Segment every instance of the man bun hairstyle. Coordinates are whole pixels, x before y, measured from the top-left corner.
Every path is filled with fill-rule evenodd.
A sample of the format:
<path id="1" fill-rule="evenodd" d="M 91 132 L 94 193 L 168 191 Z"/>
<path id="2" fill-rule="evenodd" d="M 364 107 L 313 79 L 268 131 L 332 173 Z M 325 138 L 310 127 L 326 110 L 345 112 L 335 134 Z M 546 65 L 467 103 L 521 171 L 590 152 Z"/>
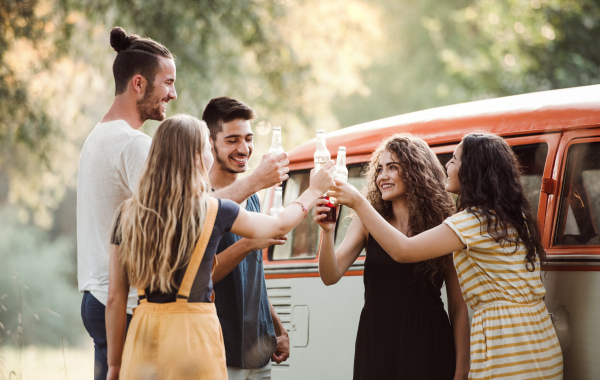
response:
<path id="1" fill-rule="evenodd" d="M 211 99 L 204 109 L 202 117 L 203 120 L 207 125 L 210 132 L 210 137 L 215 140 L 218 133 L 222 131 L 224 123 L 239 119 L 252 121 L 256 118 L 256 114 L 254 110 L 239 100 L 224 96 Z"/>
<path id="2" fill-rule="evenodd" d="M 110 33 L 110 43 L 112 48 L 118 53 L 113 64 L 113 73 L 115 81 L 115 96 L 124 93 L 127 89 L 127 82 L 135 75 L 140 74 L 148 81 L 148 85 L 151 90 L 154 78 L 158 71 L 160 66 L 158 57 L 162 57 L 170 59 L 176 59 L 165 46 L 149 38 L 141 37 L 135 34 L 127 35 L 127 32 L 121 27 L 114 27 Z"/>

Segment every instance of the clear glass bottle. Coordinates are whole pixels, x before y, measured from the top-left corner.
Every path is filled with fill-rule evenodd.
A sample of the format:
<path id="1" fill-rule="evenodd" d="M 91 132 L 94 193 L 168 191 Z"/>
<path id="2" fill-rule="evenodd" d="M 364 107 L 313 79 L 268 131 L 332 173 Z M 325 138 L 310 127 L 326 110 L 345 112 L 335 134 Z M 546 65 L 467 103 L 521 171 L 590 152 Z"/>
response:
<path id="1" fill-rule="evenodd" d="M 316 136 L 316 150 L 314 154 L 314 161 L 315 173 L 319 171 L 324 164 L 331 159 L 330 152 L 327 150 L 325 138 L 325 133 L 323 129 L 317 129 Z"/>
<path id="2" fill-rule="evenodd" d="M 273 131 L 272 142 L 271 146 L 268 151 L 269 157 L 272 157 L 276 155 L 284 152 L 284 148 L 283 150 L 282 146 L 281 127 L 273 127 Z"/>
<path id="3" fill-rule="evenodd" d="M 335 179 L 342 182 L 348 182 L 348 170 L 346 166 L 346 147 L 342 146 L 338 146 L 338 152 L 335 171 Z"/>
<path id="4" fill-rule="evenodd" d="M 282 204 L 282 188 L 278 186 L 279 187 L 275 187 L 274 192 L 274 197 L 272 206 L 270 210 L 269 215 L 274 217 L 279 215 L 282 211 L 283 213 L 284 208 Z"/>

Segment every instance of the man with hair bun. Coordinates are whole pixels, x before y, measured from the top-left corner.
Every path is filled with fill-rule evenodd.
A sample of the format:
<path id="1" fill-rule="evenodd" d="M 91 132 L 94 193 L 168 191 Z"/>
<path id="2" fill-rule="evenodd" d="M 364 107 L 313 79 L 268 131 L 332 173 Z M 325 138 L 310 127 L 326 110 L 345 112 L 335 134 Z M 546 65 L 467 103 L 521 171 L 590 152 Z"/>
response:
<path id="1" fill-rule="evenodd" d="M 118 300 L 109 299 L 108 248 L 112 224 L 115 212 L 121 203 L 132 196 L 151 145 L 151 138 L 138 130 L 146 120 L 165 120 L 168 101 L 177 98 L 175 87 L 176 71 L 174 57 L 165 46 L 149 38 L 142 38 L 134 34 L 128 35 L 123 28 L 115 27 L 110 33 L 110 44 L 117 53 L 113 66 L 115 85 L 115 98 L 110 108 L 85 141 L 79 161 L 77 196 L 77 253 L 79 290 L 84 293 L 81 308 L 82 320 L 95 345 L 95 380 L 106 380 L 108 371 L 107 350 L 107 332 L 105 324 L 105 305 L 112 302 L 119 306 Z M 131 289 L 126 304 L 120 311 L 123 323 L 129 323 L 133 308 L 137 306 L 137 295 L 135 289 Z"/>

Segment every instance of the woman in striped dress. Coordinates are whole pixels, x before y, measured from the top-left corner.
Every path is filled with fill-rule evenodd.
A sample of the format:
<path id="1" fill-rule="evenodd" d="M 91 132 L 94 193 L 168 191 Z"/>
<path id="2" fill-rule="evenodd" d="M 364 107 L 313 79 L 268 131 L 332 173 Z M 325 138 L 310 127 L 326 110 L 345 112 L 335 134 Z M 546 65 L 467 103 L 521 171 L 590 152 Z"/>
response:
<path id="1" fill-rule="evenodd" d="M 521 185 L 517 159 L 507 143 L 498 136 L 478 133 L 466 135 L 447 165 L 448 179 L 446 190 L 459 195 L 458 206 L 459 212 L 445 220 L 443 224 L 410 238 L 390 226 L 351 185 L 338 183 L 330 195 L 336 198 L 338 202 L 354 209 L 364 225 L 392 258 L 399 262 L 417 262 L 452 253 L 462 292 L 466 302 L 474 311 L 471 332 L 471 361 L 470 379 L 562 379 L 563 362 L 561 349 L 543 300 L 545 291 L 540 274 L 540 264 L 545 258 L 539 229 Z"/>

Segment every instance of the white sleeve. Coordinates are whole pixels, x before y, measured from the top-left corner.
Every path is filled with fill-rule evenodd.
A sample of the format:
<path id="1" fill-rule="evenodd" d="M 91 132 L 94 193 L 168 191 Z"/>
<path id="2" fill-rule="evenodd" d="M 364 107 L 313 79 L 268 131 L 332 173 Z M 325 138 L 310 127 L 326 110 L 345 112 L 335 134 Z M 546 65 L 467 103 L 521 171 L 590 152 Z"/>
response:
<path id="1" fill-rule="evenodd" d="M 149 136 L 143 135 L 139 135 L 130 140 L 123 150 L 119 159 L 118 171 L 121 171 L 121 175 L 127 186 L 132 193 L 137 189 L 139 177 L 144 167 L 145 162 L 148 156 L 152 140 Z"/>

